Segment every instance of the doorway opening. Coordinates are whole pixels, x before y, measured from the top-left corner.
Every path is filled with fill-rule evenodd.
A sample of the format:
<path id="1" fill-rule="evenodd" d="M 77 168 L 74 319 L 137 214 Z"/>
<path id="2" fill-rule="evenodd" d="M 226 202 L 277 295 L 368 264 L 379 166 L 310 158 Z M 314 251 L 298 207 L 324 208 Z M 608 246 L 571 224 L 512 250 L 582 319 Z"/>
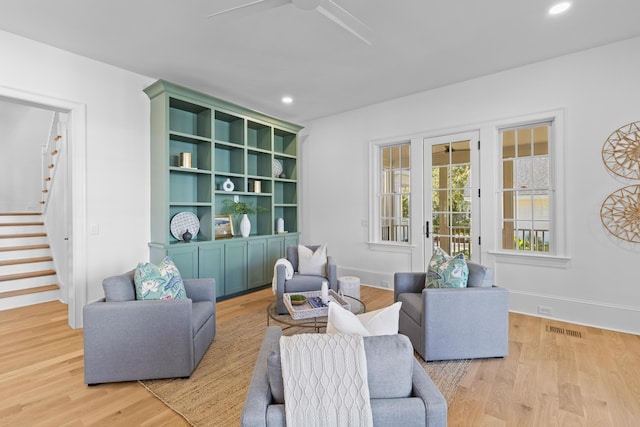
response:
<path id="1" fill-rule="evenodd" d="M 86 257 L 86 111 L 85 105 L 43 95 L 8 88 L 0 87 L 0 100 L 10 103 L 14 103 L 67 114 L 68 118 L 67 146 L 68 152 L 67 163 L 66 214 L 66 220 L 68 228 L 69 250 L 68 260 L 65 269 L 67 273 L 66 294 L 68 305 L 68 323 L 73 329 L 82 327 L 82 308 L 86 301 L 86 280 L 87 276 Z"/>

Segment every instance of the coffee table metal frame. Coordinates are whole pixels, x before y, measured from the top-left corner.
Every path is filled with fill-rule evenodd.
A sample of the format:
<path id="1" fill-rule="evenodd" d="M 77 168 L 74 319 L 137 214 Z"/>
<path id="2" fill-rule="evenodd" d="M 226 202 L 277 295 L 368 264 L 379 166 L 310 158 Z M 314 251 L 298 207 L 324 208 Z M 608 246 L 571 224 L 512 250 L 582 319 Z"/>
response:
<path id="1" fill-rule="evenodd" d="M 282 328 L 285 330 L 293 327 L 310 328 L 315 329 L 315 331 L 319 333 L 321 328 L 326 328 L 327 324 L 327 316 L 312 317 L 298 320 L 292 319 L 290 314 L 279 314 L 277 311 L 277 301 L 273 301 L 267 308 L 267 326 L 270 326 L 271 320 L 288 326 Z M 366 306 L 364 302 L 354 297 L 343 295 L 342 298 L 346 299 L 350 304 L 350 309 L 353 314 L 361 314 L 366 312 Z"/>

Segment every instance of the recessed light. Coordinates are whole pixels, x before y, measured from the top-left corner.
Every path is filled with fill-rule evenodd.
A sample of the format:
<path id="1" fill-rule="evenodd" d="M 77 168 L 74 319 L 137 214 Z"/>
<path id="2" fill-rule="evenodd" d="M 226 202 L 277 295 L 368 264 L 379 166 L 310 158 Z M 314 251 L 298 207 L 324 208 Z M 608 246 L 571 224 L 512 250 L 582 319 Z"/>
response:
<path id="1" fill-rule="evenodd" d="M 548 13 L 552 15 L 555 15 L 560 14 L 566 11 L 570 8 L 571 4 L 570 2 L 561 2 L 554 5 L 549 9 Z"/>
<path id="2" fill-rule="evenodd" d="M 282 102 L 285 104 L 291 104 L 293 102 L 293 98 L 289 96 L 285 96 L 282 98 Z"/>

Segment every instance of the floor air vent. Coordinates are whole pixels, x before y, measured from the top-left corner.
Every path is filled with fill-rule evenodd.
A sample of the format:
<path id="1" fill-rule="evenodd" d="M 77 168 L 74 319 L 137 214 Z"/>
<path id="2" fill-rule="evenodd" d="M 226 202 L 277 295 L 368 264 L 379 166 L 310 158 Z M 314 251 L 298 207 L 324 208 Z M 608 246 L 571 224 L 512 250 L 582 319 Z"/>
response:
<path id="1" fill-rule="evenodd" d="M 557 327 L 549 325 L 547 325 L 546 328 L 547 332 L 556 333 L 556 334 L 565 335 L 577 338 L 582 338 L 581 332 L 562 328 Z"/>

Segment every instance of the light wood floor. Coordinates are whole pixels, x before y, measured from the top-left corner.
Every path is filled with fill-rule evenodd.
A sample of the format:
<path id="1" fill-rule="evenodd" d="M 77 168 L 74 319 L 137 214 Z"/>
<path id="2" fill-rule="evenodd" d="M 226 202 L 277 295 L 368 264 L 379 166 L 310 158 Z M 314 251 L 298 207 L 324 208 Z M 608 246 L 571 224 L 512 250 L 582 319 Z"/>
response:
<path id="1" fill-rule="evenodd" d="M 640 426 L 640 337 L 632 335 L 552 321 L 511 313 L 510 318 L 510 345 L 508 358 L 473 361 L 449 409 L 449 426 Z M 67 324 L 66 305 L 55 302 L 0 312 L 0 426 L 185 426 L 185 422 L 136 382 L 109 384 L 87 387 L 83 382 L 83 355 L 82 330 L 71 330 Z M 273 298 L 270 288 L 255 293 L 218 303 L 217 322 L 265 308 Z M 362 297 L 370 310 L 392 304 L 392 292 L 362 286 Z"/>

